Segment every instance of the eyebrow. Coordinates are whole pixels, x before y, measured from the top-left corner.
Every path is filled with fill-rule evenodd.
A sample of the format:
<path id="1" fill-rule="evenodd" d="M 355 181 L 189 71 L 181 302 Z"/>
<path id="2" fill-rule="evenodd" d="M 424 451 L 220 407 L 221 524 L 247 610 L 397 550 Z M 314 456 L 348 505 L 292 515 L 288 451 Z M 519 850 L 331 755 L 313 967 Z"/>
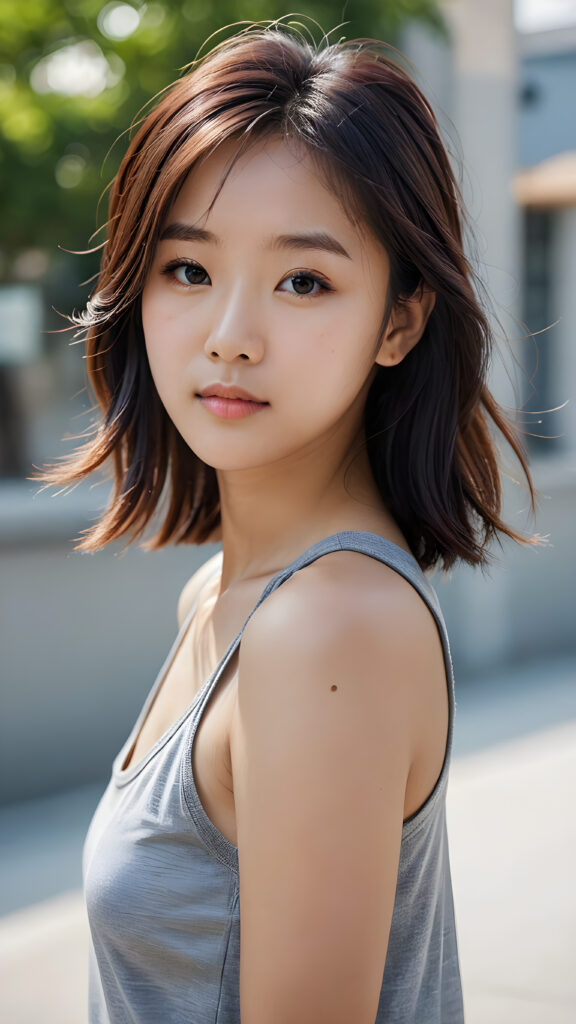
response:
<path id="1" fill-rule="evenodd" d="M 323 251 L 346 258 L 351 259 L 349 254 L 338 240 L 324 230 L 299 233 L 278 235 L 268 239 L 265 248 L 273 250 L 310 250 Z M 160 237 L 160 241 L 167 240 L 174 240 L 210 243 L 217 246 L 221 245 L 221 241 L 218 237 L 208 230 L 181 222 L 174 222 L 166 227 Z"/>

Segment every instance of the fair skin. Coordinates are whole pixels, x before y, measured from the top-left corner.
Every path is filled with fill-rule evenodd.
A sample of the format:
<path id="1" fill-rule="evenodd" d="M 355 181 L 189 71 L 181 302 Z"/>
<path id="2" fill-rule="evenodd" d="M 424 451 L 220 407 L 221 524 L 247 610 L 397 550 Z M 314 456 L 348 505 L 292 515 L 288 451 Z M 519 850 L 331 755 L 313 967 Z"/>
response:
<path id="1" fill-rule="evenodd" d="M 434 300 L 426 293 L 395 308 L 383 336 L 379 336 L 389 272 L 388 256 L 375 238 L 350 220 L 305 153 L 274 138 L 255 144 L 236 164 L 211 210 L 206 213 L 236 144 L 224 145 L 190 173 L 169 214 L 166 225 L 194 226 L 195 233 L 171 230 L 158 246 L 142 298 L 143 327 L 152 374 L 168 414 L 193 451 L 216 470 L 220 490 L 223 552 L 193 578 L 180 599 L 182 617 L 198 599 L 198 612 L 129 757 L 135 764 L 188 704 L 249 614 L 268 579 L 316 541 L 340 530 L 372 530 L 406 549 L 406 542 L 377 492 L 362 444 L 362 409 L 377 366 L 397 363 L 418 343 Z M 198 790 L 207 813 L 239 852 L 241 922 L 240 993 L 242 1024 L 368 1024 L 375 1019 L 393 907 L 403 819 L 417 811 L 432 790 L 443 763 L 448 713 L 442 649 L 432 616 L 411 586 L 383 563 L 344 550 L 323 557 L 287 581 L 262 604 L 245 629 L 239 653 L 213 693 L 195 739 L 193 761 Z M 200 391 L 215 382 L 241 386 L 265 404 L 243 418 L 223 418 L 198 398 Z M 293 236 L 322 235 L 323 248 Z"/>

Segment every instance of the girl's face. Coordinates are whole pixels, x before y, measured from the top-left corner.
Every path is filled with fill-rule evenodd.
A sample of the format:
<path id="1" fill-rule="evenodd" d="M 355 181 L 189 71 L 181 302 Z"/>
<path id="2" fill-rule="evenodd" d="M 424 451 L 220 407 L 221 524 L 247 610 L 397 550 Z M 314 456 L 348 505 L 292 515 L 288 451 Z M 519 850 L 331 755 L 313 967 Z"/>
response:
<path id="1" fill-rule="evenodd" d="M 206 214 L 237 144 L 228 142 L 191 171 L 167 217 L 142 296 L 143 327 L 152 375 L 167 413 L 191 449 L 207 464 L 221 470 L 247 469 L 300 458 L 307 453 L 347 452 L 359 434 L 367 392 L 375 372 L 389 276 L 389 261 L 381 244 L 350 221 L 338 201 L 322 183 L 309 158 L 277 137 L 259 142 L 238 160 L 210 212 Z M 241 388 L 258 403 L 237 396 L 209 395 L 223 388 Z"/>

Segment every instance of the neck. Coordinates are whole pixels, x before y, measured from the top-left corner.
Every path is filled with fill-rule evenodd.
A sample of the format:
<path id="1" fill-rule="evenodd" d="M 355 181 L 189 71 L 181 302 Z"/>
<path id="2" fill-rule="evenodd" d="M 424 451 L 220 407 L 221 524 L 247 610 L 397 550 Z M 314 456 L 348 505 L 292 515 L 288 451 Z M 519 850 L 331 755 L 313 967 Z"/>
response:
<path id="1" fill-rule="evenodd" d="M 365 447 L 358 443 L 344 456 L 327 458 L 325 448 L 286 460 L 273 465 L 234 472 L 217 471 L 220 494 L 223 559 L 221 592 L 237 581 L 273 575 L 319 539 L 343 529 L 379 529 L 386 514 L 372 476 Z"/>

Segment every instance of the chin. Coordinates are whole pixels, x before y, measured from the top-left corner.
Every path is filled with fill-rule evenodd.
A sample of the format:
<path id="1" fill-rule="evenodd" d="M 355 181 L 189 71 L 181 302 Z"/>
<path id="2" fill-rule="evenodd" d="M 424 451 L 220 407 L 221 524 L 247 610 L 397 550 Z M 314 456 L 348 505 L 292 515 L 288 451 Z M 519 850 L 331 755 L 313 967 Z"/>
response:
<path id="1" fill-rule="evenodd" d="M 199 460 L 216 471 L 230 472 L 253 469 L 271 460 L 258 458 L 253 451 L 247 452 L 237 452 L 233 450 L 233 446 L 229 446 L 223 451 L 221 445 L 217 449 L 200 444 L 192 444 L 184 438 L 189 447 Z"/>
<path id="2" fill-rule="evenodd" d="M 226 472 L 230 473 L 263 469 L 278 463 L 294 454 L 294 450 L 282 448 L 273 449 L 271 446 L 258 448 L 254 443 L 250 444 L 246 441 L 239 443 L 237 438 L 235 443 L 209 445 L 198 443 L 192 444 L 185 438 L 183 438 L 197 457 L 206 465 L 218 472 Z"/>

